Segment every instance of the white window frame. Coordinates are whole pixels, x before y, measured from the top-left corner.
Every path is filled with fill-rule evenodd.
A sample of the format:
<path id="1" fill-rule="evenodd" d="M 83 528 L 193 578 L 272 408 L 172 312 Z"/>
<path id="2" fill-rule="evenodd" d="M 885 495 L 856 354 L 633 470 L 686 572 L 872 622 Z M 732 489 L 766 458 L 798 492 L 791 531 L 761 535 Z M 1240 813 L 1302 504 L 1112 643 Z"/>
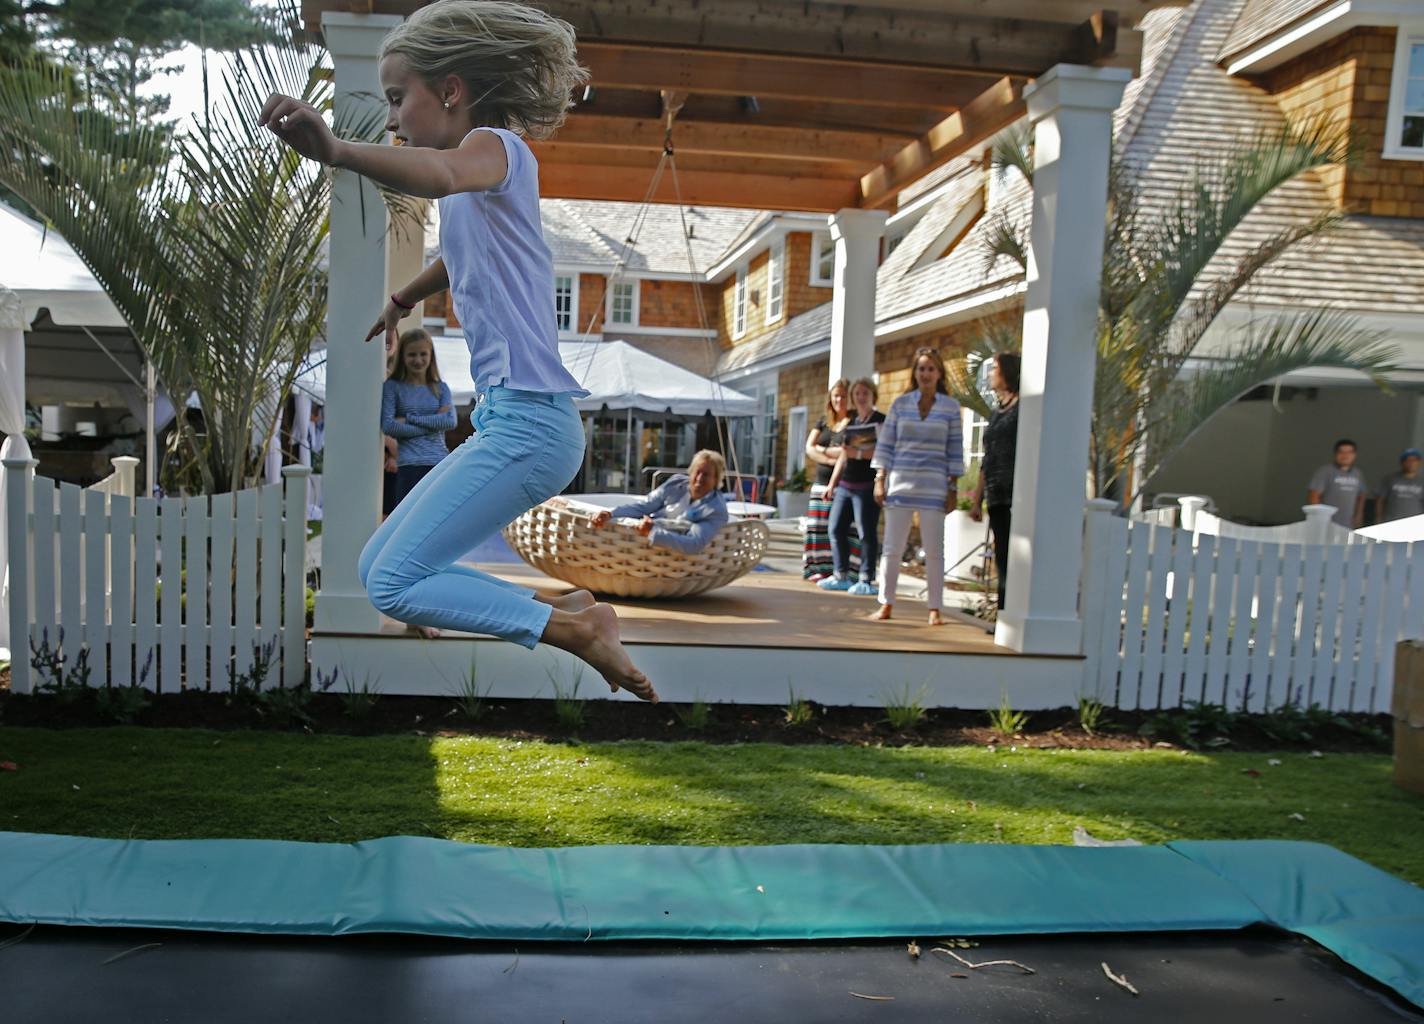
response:
<path id="1" fill-rule="evenodd" d="M 786 247 L 785 238 L 782 237 L 772 244 L 769 250 L 767 269 L 768 277 L 767 285 L 766 324 L 772 324 L 782 319 L 785 306 L 785 287 Z"/>
<path id="2" fill-rule="evenodd" d="M 737 269 L 735 279 L 731 338 L 738 339 L 746 335 L 747 325 L 747 303 L 748 299 L 747 278 L 747 266 L 742 266 Z"/>
<path id="3" fill-rule="evenodd" d="M 577 272 L 563 273 L 555 272 L 555 304 L 556 326 L 559 335 L 563 337 L 571 337 L 579 334 L 580 330 L 578 314 L 580 276 Z M 562 279 L 570 281 L 568 327 L 558 327 L 558 305 L 559 283 Z"/>
<path id="4" fill-rule="evenodd" d="M 640 283 L 638 279 L 623 278 L 610 283 L 605 314 L 606 323 L 610 328 L 629 327 L 639 327 L 640 295 Z M 616 297 L 619 287 L 631 287 L 631 319 L 627 321 L 615 320 Z"/>
<path id="5" fill-rule="evenodd" d="M 834 242 L 831 238 L 829 230 L 820 230 L 812 233 L 811 239 L 810 270 L 809 285 L 816 287 L 834 287 L 834 263 L 835 255 Z M 819 272 L 822 261 L 822 251 L 828 244 L 830 248 L 830 257 L 831 263 L 830 274 L 823 279 Z"/>
<path id="6" fill-rule="evenodd" d="M 1401 143 L 1405 111 L 1404 107 L 1406 90 L 1409 79 L 1409 63 L 1410 51 L 1413 46 L 1424 46 L 1424 20 L 1401 22 L 1398 29 L 1387 115 L 1384 149 L 1382 154 L 1385 159 L 1424 161 L 1424 146 L 1406 147 Z"/>
<path id="7" fill-rule="evenodd" d="M 809 408 L 803 404 L 789 408 L 787 415 L 787 453 L 785 475 L 790 476 L 799 470 L 803 470 L 806 465 L 805 437 L 809 431 Z"/>

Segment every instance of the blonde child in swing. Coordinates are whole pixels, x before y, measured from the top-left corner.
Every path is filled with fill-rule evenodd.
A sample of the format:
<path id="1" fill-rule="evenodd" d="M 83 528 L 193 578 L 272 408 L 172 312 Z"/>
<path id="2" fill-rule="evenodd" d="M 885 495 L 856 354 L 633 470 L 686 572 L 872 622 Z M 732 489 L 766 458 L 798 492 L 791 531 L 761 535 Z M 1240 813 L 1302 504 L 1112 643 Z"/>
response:
<path id="1" fill-rule="evenodd" d="M 368 177 L 410 195 L 439 200 L 442 256 L 392 296 L 365 340 L 381 335 L 393 346 L 399 321 L 420 301 L 449 288 L 470 350 L 472 376 L 479 392 L 474 435 L 424 477 L 369 540 L 359 560 L 359 573 L 376 608 L 402 622 L 494 635 L 532 648 L 542 642 L 571 652 L 601 673 L 610 686 L 656 702 L 654 687 L 621 646 L 616 613 L 584 591 L 551 599 L 456 563 L 458 558 L 529 508 L 560 492 L 583 464 L 584 434 L 574 399 L 587 394 L 561 364 L 557 348 L 552 261 L 540 227 L 537 162 L 524 137 L 544 138 L 563 122 L 574 88 L 587 77 L 576 61 L 573 27 L 540 11 L 502 0 L 444 0 L 418 10 L 383 40 L 378 71 L 389 108 L 387 127 L 404 146 L 370 145 L 337 140 L 315 108 L 287 96 L 270 96 L 258 121 L 303 156 Z"/>

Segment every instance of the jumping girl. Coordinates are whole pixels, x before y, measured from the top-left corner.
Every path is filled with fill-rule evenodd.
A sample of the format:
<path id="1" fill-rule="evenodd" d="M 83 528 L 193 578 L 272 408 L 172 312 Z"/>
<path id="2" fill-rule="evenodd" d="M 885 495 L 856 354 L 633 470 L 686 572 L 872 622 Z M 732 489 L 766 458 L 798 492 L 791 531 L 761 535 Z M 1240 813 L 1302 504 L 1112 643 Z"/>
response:
<path id="1" fill-rule="evenodd" d="M 457 563 L 458 558 L 521 514 L 564 488 L 583 464 L 584 434 L 574 399 L 588 394 L 560 363 L 556 337 L 552 260 L 541 233 L 536 159 L 524 139 L 547 137 L 564 121 L 574 88 L 588 77 L 576 60 L 573 27 L 543 12 L 502 0 L 444 0 L 418 10 L 383 40 L 379 75 L 389 109 L 386 127 L 404 146 L 338 141 L 314 107 L 276 93 L 265 104 L 258 121 L 304 157 L 354 172 L 411 195 L 439 200 L 442 256 L 392 295 L 366 340 L 382 335 L 393 346 L 399 321 L 421 300 L 449 288 L 467 341 L 479 402 L 472 418 L 477 433 L 429 473 L 372 536 L 359 560 L 359 573 L 376 608 L 402 622 L 494 635 L 532 648 L 543 641 L 589 662 L 611 686 L 655 702 L 656 692 L 622 647 L 615 612 L 583 591 L 559 598 L 547 598 Z"/>

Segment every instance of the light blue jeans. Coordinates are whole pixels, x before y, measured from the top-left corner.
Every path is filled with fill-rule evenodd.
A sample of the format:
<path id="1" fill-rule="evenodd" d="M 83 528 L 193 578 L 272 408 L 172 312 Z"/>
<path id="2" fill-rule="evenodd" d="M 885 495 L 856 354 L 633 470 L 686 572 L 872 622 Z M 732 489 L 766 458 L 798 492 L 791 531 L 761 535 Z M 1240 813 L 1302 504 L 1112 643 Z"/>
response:
<path id="1" fill-rule="evenodd" d="M 402 622 L 498 636 L 533 649 L 542 635 L 553 609 L 533 599 L 534 592 L 457 563 L 457 559 L 532 507 L 563 490 L 582 465 L 585 439 L 580 416 L 570 395 L 522 391 L 496 386 L 488 388 L 471 418 L 476 432 L 425 476 L 370 538 L 357 562 L 360 577 L 375 608 Z"/>

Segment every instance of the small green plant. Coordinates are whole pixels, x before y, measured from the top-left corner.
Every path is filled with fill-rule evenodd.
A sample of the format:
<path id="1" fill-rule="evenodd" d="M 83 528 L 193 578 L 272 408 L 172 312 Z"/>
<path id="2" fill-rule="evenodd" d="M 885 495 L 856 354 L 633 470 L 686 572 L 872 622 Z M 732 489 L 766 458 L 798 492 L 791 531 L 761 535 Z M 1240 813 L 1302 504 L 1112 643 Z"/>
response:
<path id="1" fill-rule="evenodd" d="M 554 668 L 546 668 L 554 693 L 554 709 L 557 722 L 563 730 L 572 733 L 576 732 L 583 726 L 585 718 L 585 703 L 578 698 L 583 672 L 583 662 L 576 662 L 572 677 L 572 686 L 565 688 Z"/>
<path id="2" fill-rule="evenodd" d="M 348 679 L 345 692 L 342 698 L 346 716 L 354 721 L 362 721 L 369 717 L 379 699 L 379 681 L 373 682 L 369 672 L 363 679 L 359 687 L 355 686 L 354 679 Z"/>
<path id="3" fill-rule="evenodd" d="M 129 686 L 104 686 L 95 692 L 96 709 L 102 718 L 123 725 L 131 725 L 151 703 L 151 696 L 145 687 L 152 668 L 154 657 L 154 650 L 150 648 L 144 663 L 140 669 L 137 683 Z"/>
<path id="4" fill-rule="evenodd" d="M 1101 720 L 1105 709 L 1103 703 L 1094 699 L 1086 697 L 1080 697 L 1078 704 L 1078 723 L 1083 732 L 1091 736 L 1095 734 L 1101 727 Z"/>
<path id="5" fill-rule="evenodd" d="M 35 693 L 51 695 L 66 704 L 72 703 L 87 693 L 92 669 L 89 663 L 89 647 L 82 643 L 71 667 L 64 651 L 64 630 L 61 626 L 57 632 L 57 641 L 55 647 L 50 647 L 48 627 L 44 629 L 38 644 L 31 637 L 31 668 L 39 678 L 34 687 Z"/>
<path id="6" fill-rule="evenodd" d="M 264 681 L 268 678 L 277 655 L 277 646 L 278 638 L 274 637 L 265 645 L 254 643 L 252 660 L 247 670 L 239 673 L 235 662 L 228 665 L 229 681 L 228 679 L 229 700 L 255 700 L 260 694 Z"/>
<path id="7" fill-rule="evenodd" d="M 1023 731 L 1027 724 L 1030 716 L 1026 712 L 1014 710 L 1011 706 L 1006 691 L 1001 695 L 1001 704 L 996 708 L 990 709 L 987 713 L 991 729 L 1005 737 L 1011 737 Z"/>
<path id="8" fill-rule="evenodd" d="M 277 687 L 261 691 L 257 695 L 256 700 L 260 712 L 271 719 L 275 725 L 286 727 L 298 722 L 309 726 L 313 721 L 307 709 L 313 697 L 311 686 L 305 682 L 292 687 Z"/>
<path id="9" fill-rule="evenodd" d="M 913 729 L 925 720 L 927 713 L 923 705 L 927 690 L 923 685 L 912 695 L 907 682 L 900 693 L 889 693 L 885 695 L 885 721 L 897 732 Z"/>
<path id="10" fill-rule="evenodd" d="M 676 714 L 684 728 L 691 732 L 702 732 L 709 723 L 711 715 L 710 705 L 705 701 L 699 698 L 689 705 L 681 705 L 676 708 Z"/>
<path id="11" fill-rule="evenodd" d="M 480 689 L 477 679 L 477 667 L 476 658 L 472 655 L 469 671 L 463 680 L 459 689 L 456 702 L 456 710 L 471 722 L 477 721 L 483 717 L 488 710 L 489 689 Z"/>
<path id="12" fill-rule="evenodd" d="M 814 707 L 810 702 L 797 696 L 794 689 L 789 687 L 788 694 L 788 703 L 783 709 L 786 724 L 792 727 L 803 727 L 811 724 L 814 718 Z"/>

